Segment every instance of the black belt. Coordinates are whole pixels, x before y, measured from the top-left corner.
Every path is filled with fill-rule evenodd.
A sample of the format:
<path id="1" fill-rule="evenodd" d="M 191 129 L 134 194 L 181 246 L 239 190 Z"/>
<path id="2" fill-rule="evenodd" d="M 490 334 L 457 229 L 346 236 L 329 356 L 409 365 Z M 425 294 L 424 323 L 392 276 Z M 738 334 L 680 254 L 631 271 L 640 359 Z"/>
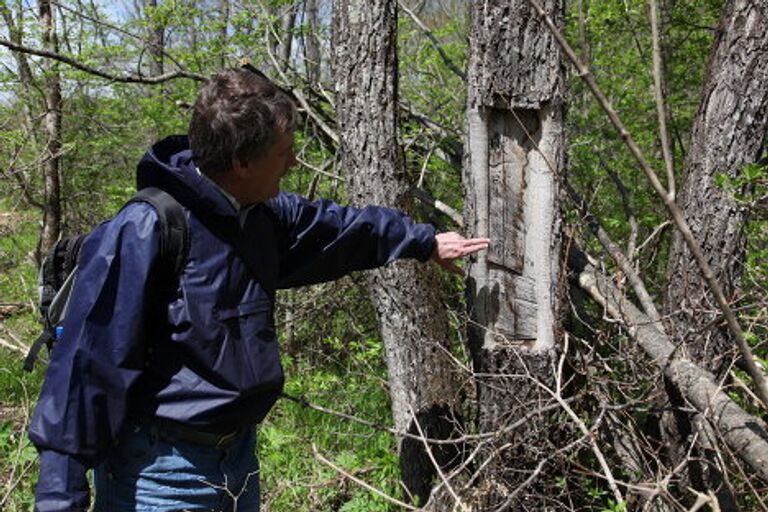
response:
<path id="1" fill-rule="evenodd" d="M 168 441 L 181 441 L 208 447 L 223 448 L 230 444 L 246 432 L 247 427 L 243 427 L 224 433 L 202 431 L 185 425 L 184 424 L 161 418 L 154 418 L 146 420 L 146 424 L 156 427 L 158 435 L 162 438 Z"/>

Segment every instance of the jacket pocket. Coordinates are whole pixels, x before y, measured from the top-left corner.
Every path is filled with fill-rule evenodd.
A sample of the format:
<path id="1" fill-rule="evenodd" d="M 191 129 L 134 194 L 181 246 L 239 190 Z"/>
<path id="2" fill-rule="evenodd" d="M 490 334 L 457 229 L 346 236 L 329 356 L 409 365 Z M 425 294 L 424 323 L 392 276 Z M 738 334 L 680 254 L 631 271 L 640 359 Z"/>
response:
<path id="1" fill-rule="evenodd" d="M 276 337 L 271 300 L 266 299 L 241 303 L 234 308 L 221 309 L 216 311 L 215 315 L 217 319 L 224 327 L 229 337 L 233 337 L 233 342 L 238 339 L 249 340 L 254 336 L 262 341 L 276 341 Z"/>
<path id="2" fill-rule="evenodd" d="M 219 321 L 223 321 L 243 316 L 251 315 L 259 313 L 267 313 L 271 319 L 271 301 L 268 299 L 261 299 L 238 304 L 236 307 L 224 309 L 220 309 L 216 311 L 216 316 Z"/>
<path id="3" fill-rule="evenodd" d="M 280 365 L 278 347 L 274 323 L 272 302 L 269 298 L 241 303 L 235 307 L 217 310 L 214 314 L 219 323 L 223 333 L 223 341 L 219 346 L 219 353 L 214 362 L 215 368 L 223 377 L 243 392 L 265 386 L 271 386 L 282 382 L 282 369 Z"/>

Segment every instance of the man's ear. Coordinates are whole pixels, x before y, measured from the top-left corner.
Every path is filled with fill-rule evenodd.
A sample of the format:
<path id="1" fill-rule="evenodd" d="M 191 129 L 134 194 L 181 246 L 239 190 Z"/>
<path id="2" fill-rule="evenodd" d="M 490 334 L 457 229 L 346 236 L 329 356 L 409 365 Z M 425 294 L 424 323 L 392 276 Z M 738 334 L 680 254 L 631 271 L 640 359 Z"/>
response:
<path id="1" fill-rule="evenodd" d="M 247 160 L 238 158 L 233 156 L 232 163 L 232 170 L 238 177 L 242 177 L 248 173 L 249 162 Z"/>

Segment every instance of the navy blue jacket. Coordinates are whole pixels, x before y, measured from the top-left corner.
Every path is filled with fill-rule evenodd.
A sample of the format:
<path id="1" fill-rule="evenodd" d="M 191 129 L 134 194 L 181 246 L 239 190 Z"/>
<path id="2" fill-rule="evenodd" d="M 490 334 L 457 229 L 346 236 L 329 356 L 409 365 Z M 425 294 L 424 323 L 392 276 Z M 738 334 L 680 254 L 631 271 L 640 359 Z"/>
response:
<path id="1" fill-rule="evenodd" d="M 434 248 L 434 230 L 429 225 L 417 224 L 398 211 L 380 207 L 353 208 L 283 193 L 269 202 L 239 212 L 217 186 L 196 171 L 185 137 L 175 136 L 158 143 L 143 157 L 138 168 L 138 187 L 156 186 L 170 192 L 185 208 L 191 233 L 187 261 L 178 278 L 164 284 L 168 276 L 159 259 L 160 225 L 153 207 L 143 203 L 131 203 L 113 218 L 97 227 L 84 243 L 71 302 L 28 433 L 40 452 L 41 472 L 36 495 L 36 511 L 86 510 L 90 498 L 85 472 L 103 461 L 127 417 L 162 417 L 204 429 L 228 429 L 261 421 L 276 401 L 284 383 L 273 318 L 276 290 L 335 279 L 349 272 L 381 266 L 398 258 L 428 259 Z M 225 241 L 239 239 L 237 250 Z"/>

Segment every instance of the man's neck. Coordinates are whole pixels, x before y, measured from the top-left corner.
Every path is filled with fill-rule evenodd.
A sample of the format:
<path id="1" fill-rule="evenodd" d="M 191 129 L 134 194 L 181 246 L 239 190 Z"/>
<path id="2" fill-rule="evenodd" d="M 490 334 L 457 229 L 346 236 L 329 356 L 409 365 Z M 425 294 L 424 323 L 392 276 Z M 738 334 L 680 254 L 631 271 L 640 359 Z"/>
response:
<path id="1" fill-rule="evenodd" d="M 243 205 L 241 203 L 233 192 L 234 188 L 229 182 L 230 180 L 226 179 L 226 173 L 223 173 L 214 177 L 209 176 L 203 173 L 198 169 L 198 173 L 214 185 L 234 207 L 236 211 L 239 211 Z"/>

